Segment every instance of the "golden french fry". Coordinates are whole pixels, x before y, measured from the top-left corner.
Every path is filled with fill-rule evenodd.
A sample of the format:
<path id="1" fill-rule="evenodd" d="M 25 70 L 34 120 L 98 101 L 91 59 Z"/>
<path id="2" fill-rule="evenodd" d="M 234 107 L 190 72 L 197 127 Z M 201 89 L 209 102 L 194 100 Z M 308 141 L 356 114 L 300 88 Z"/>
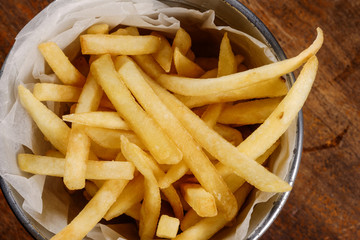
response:
<path id="1" fill-rule="evenodd" d="M 235 56 L 233 53 L 231 46 L 230 41 L 227 35 L 227 33 L 225 33 L 223 37 L 220 46 L 220 48 L 218 66 L 217 77 L 219 77 L 231 74 L 236 73 L 237 67 Z M 218 118 L 221 113 L 224 106 L 224 103 L 215 103 L 217 104 L 212 104 L 208 106 L 208 107 L 201 117 L 207 125 L 211 128 L 213 128 L 217 122 Z"/>
<path id="2" fill-rule="evenodd" d="M 23 86 L 19 84 L 18 90 L 20 101 L 22 105 L 26 110 L 49 142 L 58 150 L 65 155 L 66 153 L 70 129 L 60 118 L 37 99 L 33 95 L 30 91 Z"/>
<path id="3" fill-rule="evenodd" d="M 101 23 L 99 24 L 95 24 L 88 28 L 86 32 L 88 34 L 107 34 L 109 31 L 109 25 L 107 24 Z"/>
<path id="4" fill-rule="evenodd" d="M 225 219 L 223 213 L 220 212 L 217 216 L 209 218 L 204 218 L 198 222 L 194 225 L 188 228 L 180 234 L 173 238 L 175 240 L 195 239 L 200 240 L 207 240 L 226 225 L 229 221 Z M 247 196 L 251 190 L 253 186 L 246 184 L 240 188 L 235 194 L 239 207 L 243 205 Z"/>
<path id="5" fill-rule="evenodd" d="M 62 177 L 64 176 L 65 162 L 65 158 L 52 157 L 29 154 L 18 154 L 18 163 L 21 170 L 27 172 L 35 174 Z M 129 180 L 133 178 L 134 170 L 134 164 L 127 162 L 105 161 L 100 161 L 88 160 L 86 163 L 86 168 L 85 179 L 100 179 L 104 180 L 109 179 L 125 179 Z"/>
<path id="6" fill-rule="evenodd" d="M 159 77 L 161 74 L 165 73 L 165 71 L 155 60 L 152 55 L 139 55 L 135 56 L 131 56 L 135 61 L 135 62 L 141 66 L 141 67 L 150 77 L 155 78 Z"/>
<path id="7" fill-rule="evenodd" d="M 174 63 L 176 71 L 177 71 L 178 75 L 186 77 L 199 77 L 205 73 L 205 71 L 199 66 L 194 62 L 189 59 L 184 55 L 183 55 L 179 49 L 180 48 L 175 48 L 174 51 Z"/>
<path id="8" fill-rule="evenodd" d="M 141 208 L 141 203 L 139 202 L 137 203 L 136 203 L 128 209 L 125 212 L 125 214 L 129 216 L 138 221 L 140 220 Z"/>
<path id="9" fill-rule="evenodd" d="M 86 162 L 93 153 L 90 156 L 90 149 L 91 143 L 89 137 L 85 134 L 83 126 L 76 124 L 72 124 L 72 127 L 70 131 L 69 136 L 68 145 L 65 158 L 66 159 L 64 177 L 63 179 L 64 183 L 68 189 L 73 190 L 80 189 L 85 187 L 85 182 Z M 89 74 L 78 100 L 78 104 L 77 104 L 75 109 L 75 113 L 79 113 L 93 111 L 97 109 L 99 105 L 103 93 L 101 88 L 94 79 L 91 74 Z"/>
<path id="10" fill-rule="evenodd" d="M 233 145 L 238 146 L 243 140 L 243 138 L 241 132 L 234 128 L 230 127 L 226 125 L 218 124 L 217 124 L 212 128 L 225 139 Z"/>
<path id="11" fill-rule="evenodd" d="M 172 47 L 174 51 L 177 47 L 183 55 L 186 55 L 189 50 L 191 47 L 191 38 L 189 34 L 182 28 L 179 28 L 176 33 L 175 38 L 174 36 Z"/>
<path id="12" fill-rule="evenodd" d="M 219 163 L 216 164 L 216 167 L 219 172 L 224 179 L 231 190 L 233 192 L 234 192 L 245 183 L 245 180 L 239 176 L 234 173 L 231 169 L 219 162 Z M 267 149 L 265 153 L 258 157 L 256 160 L 259 164 L 264 164 L 265 162 L 280 144 L 280 141 L 278 140 L 268 149 Z"/>
<path id="13" fill-rule="evenodd" d="M 201 119 L 211 128 L 212 128 L 216 125 L 217 121 L 218 118 L 221 113 L 224 106 L 224 104 L 222 103 L 217 103 L 215 104 L 209 105 L 203 114 L 202 113 Z"/>
<path id="14" fill-rule="evenodd" d="M 150 34 L 159 37 L 161 40 L 161 44 L 158 51 L 152 54 L 152 55 L 154 58 L 166 72 L 170 72 L 173 56 L 173 50 L 170 44 L 166 38 L 162 35 L 156 32 L 153 32 Z"/>
<path id="15" fill-rule="evenodd" d="M 179 196 L 175 188 L 171 185 L 167 186 L 169 187 L 163 188 L 161 190 L 162 192 L 166 198 L 166 199 L 170 204 L 177 219 L 182 219 L 184 215 L 183 207 Z M 152 161 L 147 162 L 150 168 L 151 168 L 157 180 L 158 181 L 164 177 L 165 175 L 164 171 L 163 171 L 154 159 L 150 156 L 149 157 Z"/>
<path id="16" fill-rule="evenodd" d="M 97 192 L 94 197 L 90 200 L 80 213 L 62 230 L 53 237 L 52 236 L 51 240 L 69 239 L 83 239 L 86 235 L 102 218 L 111 206 L 116 200 L 128 182 L 128 180 L 107 180 L 104 184 Z"/>
<path id="17" fill-rule="evenodd" d="M 218 72 L 218 68 L 214 68 L 214 69 L 209 70 L 199 77 L 202 78 L 213 78 L 217 77 Z"/>
<path id="18" fill-rule="evenodd" d="M 123 83 L 115 69 L 110 55 L 104 55 L 92 63 L 91 68 L 91 73 L 93 73 L 97 80 L 103 88 L 109 98 L 122 118 L 128 123 L 130 127 L 138 136 L 142 141 L 146 147 L 152 154 L 159 163 L 172 164 L 179 162 L 182 158 L 182 154 L 175 145 L 163 131 L 155 121 L 148 116 L 138 104 L 132 96 L 130 92 Z"/>
<path id="19" fill-rule="evenodd" d="M 249 156 L 259 156 L 265 152 L 286 130 L 290 125 L 293 120 L 294 120 L 304 104 L 310 91 L 316 76 L 318 65 L 318 61 L 316 56 L 312 56 L 304 66 L 294 84 L 287 94 L 267 119 L 248 137 L 237 147 L 239 151 L 246 153 Z M 262 145 L 260 149 L 256 146 Z"/>
<path id="20" fill-rule="evenodd" d="M 103 108 L 110 110 L 116 110 L 112 103 L 111 102 L 105 94 L 104 94 L 100 102 L 100 105 L 98 109 L 96 110 L 100 111 L 100 107 Z"/>
<path id="21" fill-rule="evenodd" d="M 109 112 L 97 111 L 95 112 L 79 113 L 64 115 L 63 114 L 62 119 L 65 121 L 84 125 L 92 127 L 104 128 L 113 129 L 130 130 L 130 129 L 126 122 L 120 118 L 118 113 L 116 112 Z"/>
<path id="22" fill-rule="evenodd" d="M 141 239 L 153 239 L 156 231 L 157 222 L 160 215 L 161 201 L 160 191 L 155 177 L 153 171 L 149 168 L 148 162 L 151 161 L 143 151 L 138 147 L 134 144 L 130 143 L 126 137 L 122 136 L 121 139 L 121 148 L 122 152 L 127 160 L 133 162 L 135 166 L 144 177 L 144 185 L 145 189 L 144 194 L 144 198 L 140 214 L 139 233 Z"/>
<path id="23" fill-rule="evenodd" d="M 123 191 L 119 196 L 115 203 L 113 204 L 104 217 L 107 221 L 108 221 L 123 214 L 128 210 L 134 205 L 142 200 L 144 195 L 144 179 L 143 175 L 139 174 L 134 179 L 130 181 Z"/>
<path id="24" fill-rule="evenodd" d="M 179 219 L 171 217 L 166 215 L 162 215 L 160 218 L 157 229 L 156 234 L 157 237 L 164 238 L 172 238 L 176 237 L 180 223 Z"/>
<path id="25" fill-rule="evenodd" d="M 82 54 L 94 54 L 98 55 L 102 54 L 123 55 L 135 55 L 150 54 L 155 52 L 159 49 L 161 42 L 160 38 L 151 35 L 143 36 L 121 35 L 99 34 L 86 34 L 80 36 L 80 41 Z"/>
<path id="26" fill-rule="evenodd" d="M 263 191 L 272 192 L 282 192 L 291 190 L 291 186 L 270 172 L 251 158 L 249 158 L 246 154 L 242 153 L 235 147 L 228 142 L 211 129 L 189 109 L 185 106 L 174 96 L 150 79 L 147 79 L 149 84 L 169 110 L 177 117 L 182 124 L 191 134 L 197 142 L 213 156 L 224 164 L 232 168 L 238 175 L 243 177 L 251 184 Z M 210 191 L 204 187 L 206 190 Z"/>
<path id="27" fill-rule="evenodd" d="M 91 141 L 91 151 L 99 158 L 105 160 L 111 160 L 115 159 L 120 151 L 120 149 L 114 149 L 106 148 L 100 145 L 93 141 Z"/>
<path id="28" fill-rule="evenodd" d="M 219 117 L 218 120 L 219 123 L 228 124 L 243 125 L 247 125 L 263 123 L 265 120 L 273 111 L 281 101 L 282 97 L 272 98 L 251 101 L 245 102 L 241 102 L 234 105 L 228 105 L 224 108 Z"/>
<path id="29" fill-rule="evenodd" d="M 175 94 L 176 97 L 180 100 L 187 106 L 191 108 L 202 106 L 209 104 L 223 102 L 230 102 L 234 101 L 251 99 L 273 97 L 277 97 L 284 96 L 288 91 L 286 84 L 284 79 L 280 78 L 276 78 L 264 81 L 243 88 L 237 89 L 230 91 L 222 92 L 201 96 L 186 96 Z"/>
<path id="30" fill-rule="evenodd" d="M 66 159 L 65 163 L 65 167 L 63 179 L 64 183 L 69 190 L 81 189 L 85 187 L 86 169 L 86 162 L 89 158 L 90 145 L 90 141 L 89 137 L 85 133 L 83 127 L 76 125 L 78 126 L 72 126 L 69 136 L 68 144 L 65 159 Z"/>
<path id="31" fill-rule="evenodd" d="M 199 216 L 204 217 L 211 217 L 216 216 L 218 212 L 217 210 L 214 196 L 201 187 L 201 185 L 197 184 L 196 184 L 185 183 L 180 185 L 180 188 L 183 196 L 186 201 Z"/>
<path id="32" fill-rule="evenodd" d="M 36 83 L 33 90 L 33 95 L 40 101 L 45 101 L 66 102 L 77 102 L 78 99 L 80 95 L 82 89 L 78 87 L 68 85 L 64 85 L 48 83 Z"/>
<path id="33" fill-rule="evenodd" d="M 172 165 L 163 177 L 159 179 L 159 187 L 162 189 L 166 188 L 170 186 L 175 182 L 185 175 L 188 171 L 189 169 L 184 160 L 178 163 L 179 164 Z"/>
<path id="34" fill-rule="evenodd" d="M 79 86 L 83 85 L 85 81 L 85 77 L 75 68 L 63 52 L 56 43 L 52 42 L 47 42 L 45 43 L 41 43 L 38 48 L 48 64 L 49 64 L 51 68 L 59 79 L 59 80 L 65 84 L 71 85 L 75 85 Z"/>
<path id="35" fill-rule="evenodd" d="M 46 156 L 53 157 L 63 158 L 65 157 L 64 154 L 63 154 L 57 150 L 53 149 L 49 149 L 45 154 Z"/>
<path id="36" fill-rule="evenodd" d="M 108 149 L 116 149 L 120 150 L 120 144 L 121 146 L 120 140 L 119 140 L 122 135 L 126 136 L 130 141 L 136 144 L 143 149 L 147 149 L 144 145 L 134 133 L 135 132 L 124 130 L 108 129 L 104 128 L 92 127 L 84 127 L 84 130 L 89 137 L 96 143 L 101 146 Z"/>
<path id="37" fill-rule="evenodd" d="M 216 165 L 217 170 L 226 182 L 232 192 L 236 193 L 236 192 L 245 182 L 245 180 L 234 173 L 231 169 L 219 162 Z M 181 221 L 181 229 L 184 231 L 190 227 L 194 225 L 202 219 L 193 209 L 190 209 Z M 262 165 L 279 145 L 281 141 L 277 141 L 273 146 L 268 149 L 265 153 L 255 160 Z"/>
<path id="38" fill-rule="evenodd" d="M 202 82 L 197 79 L 187 78 L 164 74 L 156 79 L 160 84 L 169 90 L 182 95 L 191 96 L 199 96 L 211 94 L 218 92 L 232 90 L 252 85 L 260 82 L 266 80 L 281 76 L 293 71 L 303 64 L 319 50 L 323 42 L 323 35 L 322 31 L 319 27 L 317 30 L 318 35 L 312 45 L 295 57 L 263 66 L 257 68 L 234 74 L 217 78 L 204 79 Z"/>
<path id="39" fill-rule="evenodd" d="M 85 83 L 83 87 L 83 89 L 79 97 L 77 107 L 76 105 L 75 113 L 79 113 L 95 111 L 97 110 L 101 101 L 103 95 L 103 91 L 101 87 L 96 81 L 94 77 L 90 74 L 89 74 Z"/>
<path id="40" fill-rule="evenodd" d="M 150 77 L 155 78 L 159 77 L 162 74 L 166 72 L 162 69 L 162 68 L 155 60 L 151 55 L 135 55 L 137 56 L 132 56 L 132 57 L 135 61 Z"/>
<path id="41" fill-rule="evenodd" d="M 228 37 L 226 32 L 223 37 L 220 46 L 219 58 L 218 67 L 218 72 L 217 76 L 219 77 L 224 76 L 238 72 L 237 71 L 237 65 L 238 65 L 234 54 L 231 47 L 230 41 Z"/>
<path id="42" fill-rule="evenodd" d="M 124 28 L 121 28 L 110 34 L 115 35 L 127 35 L 138 36 L 140 35 L 138 31 L 137 27 L 128 27 Z"/>
<path id="43" fill-rule="evenodd" d="M 128 57 L 116 57 L 116 64 L 120 75 L 128 87 L 142 106 L 162 127 L 184 154 L 183 160 L 197 178 L 203 187 L 208 191 L 213 194 L 217 201 L 218 207 L 225 212 L 229 219 L 235 216 L 236 212 L 235 200 L 232 194 L 227 188 L 220 176 L 216 172 L 212 164 L 206 156 L 201 150 L 199 146 L 176 118 L 156 95 L 146 81 L 146 76 Z"/>

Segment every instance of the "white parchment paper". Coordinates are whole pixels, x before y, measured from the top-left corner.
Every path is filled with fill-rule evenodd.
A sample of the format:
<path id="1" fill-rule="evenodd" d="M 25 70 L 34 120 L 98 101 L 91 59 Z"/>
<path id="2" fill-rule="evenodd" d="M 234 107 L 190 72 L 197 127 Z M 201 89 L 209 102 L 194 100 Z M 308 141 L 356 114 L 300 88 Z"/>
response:
<path id="1" fill-rule="evenodd" d="M 181 8 L 170 8 L 162 3 L 150 0 L 143 1 L 137 0 L 77 0 L 73 1 L 65 0 L 57 0 L 52 3 L 25 26 L 16 38 L 16 42 L 6 60 L 0 80 L 0 150 L 1 154 L 0 163 L 0 174 L 20 195 L 24 200 L 21 206 L 33 219 L 50 232 L 56 233 L 67 224 L 68 209 L 71 202 L 70 198 L 62 186 L 61 179 L 42 176 L 34 176 L 21 172 L 17 167 L 16 154 L 30 150 L 36 154 L 44 154 L 49 145 L 20 104 L 17 95 L 17 85 L 22 84 L 31 89 L 35 82 L 59 82 L 54 74 L 49 74 L 49 70 L 37 48 L 38 44 L 47 41 L 55 41 L 71 60 L 79 51 L 78 36 L 94 23 L 108 23 L 112 28 L 120 24 L 165 32 L 170 35 L 174 35 L 179 27 L 185 23 L 194 27 L 204 29 L 213 29 L 230 32 L 229 36 L 233 42 L 237 44 L 240 50 L 253 65 L 266 64 L 276 59 L 265 45 L 253 38 L 243 33 L 225 26 L 214 26 L 215 13 L 211 10 L 203 12 Z M 273 171 L 283 178 L 287 172 L 288 164 L 291 157 L 295 136 L 295 123 L 283 137 L 281 150 L 278 154 Z M 236 228 L 226 229 L 220 234 L 226 239 L 243 239 L 253 227 L 249 222 L 254 205 L 259 202 L 266 202 L 273 194 L 256 192 L 255 201 L 248 209 L 247 217 Z M 109 227 L 99 223 L 87 237 L 91 239 L 130 239 L 133 233 L 124 232 L 124 229 L 129 230 L 128 226 L 115 226 Z"/>

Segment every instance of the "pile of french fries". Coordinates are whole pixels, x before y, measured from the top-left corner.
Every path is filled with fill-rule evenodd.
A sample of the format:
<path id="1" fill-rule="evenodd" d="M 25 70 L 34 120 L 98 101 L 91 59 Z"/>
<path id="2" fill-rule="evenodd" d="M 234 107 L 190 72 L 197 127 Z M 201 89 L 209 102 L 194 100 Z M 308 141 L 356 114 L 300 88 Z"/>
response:
<path id="1" fill-rule="evenodd" d="M 306 99 L 316 75 L 318 63 L 315 55 L 322 45 L 323 37 L 320 28 L 313 44 L 295 57 L 253 69 L 247 69 L 243 62 L 244 57 L 234 52 L 227 33 L 222 36 L 218 58 L 195 57 L 190 36 L 184 29 L 180 28 L 173 39 L 169 39 L 159 32 L 141 35 L 136 27 L 128 27 L 111 30 L 107 24 L 96 24 L 80 35 L 81 53 L 72 63 L 54 41 L 39 44 L 39 50 L 62 84 L 46 83 L 36 83 L 32 92 L 20 84 L 18 91 L 21 103 L 53 147 L 43 156 L 28 154 L 18 154 L 18 163 L 21 170 L 29 173 L 61 177 L 68 190 L 81 190 L 89 201 L 82 211 L 61 231 L 51 239 L 82 239 L 102 218 L 109 220 L 125 214 L 137 221 L 140 239 L 166 238 L 171 239 L 208 239 L 232 220 L 236 215 L 253 187 L 265 192 L 283 192 L 291 190 L 291 186 L 262 166 L 279 144 L 279 139 L 296 117 Z M 70 106 L 70 111 L 59 116 L 47 108 L 41 101 L 56 101 Z M 295 83 L 289 91 L 282 76 L 296 69 L 304 65 Z M 237 126 L 259 125 L 246 139 Z"/>

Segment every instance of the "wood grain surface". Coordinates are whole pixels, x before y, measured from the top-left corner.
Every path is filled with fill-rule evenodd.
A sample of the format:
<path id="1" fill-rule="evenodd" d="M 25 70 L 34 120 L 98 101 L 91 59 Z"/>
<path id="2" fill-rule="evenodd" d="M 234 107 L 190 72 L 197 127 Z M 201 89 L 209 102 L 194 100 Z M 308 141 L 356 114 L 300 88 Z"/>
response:
<path id="1" fill-rule="evenodd" d="M 303 109 L 305 130 L 304 137 L 304 148 L 301 164 L 294 188 L 284 208 L 278 217 L 261 239 L 360 239 L 360 146 L 360 33 L 360 0 L 355 0 L 240 0 L 264 22 L 277 39 L 288 57 L 293 56 L 310 44 L 314 38 L 316 27 L 321 27 L 325 34 L 325 43 L 318 55 L 320 66 L 317 78 L 312 91 Z M 26 23 L 51 2 L 50 0 L 0 0 L 0 65 L 2 65 L 6 56 L 10 50 L 16 35 Z M 2 194 L 0 198 L 0 239 L 32 239 L 19 223 L 9 208 Z"/>

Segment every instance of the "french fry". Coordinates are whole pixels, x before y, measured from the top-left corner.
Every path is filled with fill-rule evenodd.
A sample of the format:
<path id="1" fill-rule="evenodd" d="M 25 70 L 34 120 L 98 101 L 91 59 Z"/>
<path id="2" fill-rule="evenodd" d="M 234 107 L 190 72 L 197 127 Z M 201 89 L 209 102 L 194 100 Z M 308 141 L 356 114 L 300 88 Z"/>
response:
<path id="1" fill-rule="evenodd" d="M 33 94 L 39 101 L 45 101 L 66 102 L 77 102 L 78 99 L 80 95 L 82 89 L 78 87 L 68 85 L 64 85 L 48 83 L 38 83 L 34 85 Z"/>
<path id="2" fill-rule="evenodd" d="M 83 85 L 85 81 L 85 77 L 74 67 L 66 56 L 56 43 L 52 42 L 47 42 L 45 43 L 41 43 L 38 48 L 45 59 L 61 82 L 68 85 L 74 85 L 79 86 Z"/>
<path id="3" fill-rule="evenodd" d="M 216 124 L 218 118 L 221 113 L 224 106 L 223 103 L 216 103 L 218 104 L 213 104 L 208 106 L 204 113 L 202 114 L 201 119 L 211 128 L 213 128 Z"/>
<path id="4" fill-rule="evenodd" d="M 123 214 L 128 210 L 134 205 L 142 200 L 144 196 L 144 179 L 143 175 L 139 174 L 134 179 L 130 181 L 123 191 L 119 196 L 115 203 L 113 204 L 104 217 L 107 221 L 108 221 Z"/>
<path id="5" fill-rule="evenodd" d="M 97 112 L 92 112 L 80 113 L 64 115 L 63 114 L 62 119 L 65 121 L 84 125 L 92 127 L 102 128 L 113 129 L 130 130 L 130 129 L 126 122 L 120 118 L 118 113 L 114 112 L 110 112 L 96 111 Z"/>
<path id="6" fill-rule="evenodd" d="M 143 149 L 147 149 L 146 148 L 134 132 L 125 130 L 119 130 L 102 128 L 94 127 L 84 127 L 84 130 L 89 137 L 95 142 L 99 145 L 105 148 L 110 149 L 116 149 L 120 150 L 120 136 L 124 135 L 125 136 L 132 142 L 136 144 Z"/>
<path id="7" fill-rule="evenodd" d="M 171 217 L 166 215 L 162 215 L 160 218 L 157 229 L 156 234 L 157 237 L 164 238 L 172 238 L 176 237 L 180 223 L 179 219 Z"/>
<path id="8" fill-rule="evenodd" d="M 225 226 L 229 221 L 224 218 L 223 213 L 219 213 L 217 216 L 209 218 L 203 218 L 203 219 L 187 229 L 172 239 L 176 240 L 195 239 L 200 240 L 204 240 L 208 239 Z M 238 190 L 235 194 L 239 207 L 243 205 L 247 196 L 251 190 L 253 186 L 246 184 Z"/>
<path id="9" fill-rule="evenodd" d="M 121 136 L 121 148 L 122 152 L 127 160 L 133 162 L 136 167 L 139 171 L 144 177 L 144 185 L 145 189 L 144 194 L 144 198 L 140 214 L 139 233 L 141 239 L 153 239 L 156 231 L 157 222 L 160 215 L 161 202 L 160 191 L 154 174 L 147 164 L 147 162 L 151 161 L 143 151 L 138 147 L 134 144 L 130 143 L 126 138 L 127 137 Z"/>
<path id="10" fill-rule="evenodd" d="M 171 185 L 167 186 L 169 187 L 163 188 L 161 190 L 166 199 L 170 204 L 177 219 L 182 219 L 184 215 L 184 212 L 182 204 L 179 196 L 175 188 Z M 153 160 L 148 162 L 149 167 L 151 168 L 158 182 L 161 179 L 165 176 L 164 172 L 157 163 L 150 155 L 148 159 Z"/>
<path id="11" fill-rule="evenodd" d="M 120 149 L 114 149 L 106 148 L 100 145 L 93 141 L 91 141 L 91 151 L 99 158 L 105 160 L 112 160 L 116 158 L 120 151 Z"/>
<path id="12" fill-rule="evenodd" d="M 217 77 L 219 77 L 231 74 L 236 73 L 237 69 L 237 63 L 231 47 L 230 41 L 227 35 L 227 33 L 225 33 L 223 37 L 220 46 L 220 48 L 218 66 Z M 207 125 L 211 128 L 213 128 L 217 122 L 218 118 L 221 113 L 224 106 L 224 103 L 218 103 L 210 105 L 208 107 L 201 117 Z"/>
<path id="13" fill-rule="evenodd" d="M 86 34 L 80 36 L 80 42 L 81 46 L 82 54 L 94 54 L 98 55 L 102 54 L 123 55 L 135 55 L 150 54 L 155 52 L 159 49 L 161 42 L 160 38 L 151 35 L 143 36 L 120 35 L 98 34 Z"/>
<path id="14" fill-rule="evenodd" d="M 284 79 L 280 78 L 276 78 L 264 81 L 242 88 L 229 91 L 222 92 L 201 96 L 186 96 L 175 94 L 176 97 L 180 100 L 187 106 L 191 108 L 203 106 L 209 104 L 223 102 L 229 102 L 241 100 L 246 100 L 251 99 L 273 97 L 277 97 L 284 96 L 288 91 L 286 84 Z"/>
<path id="15" fill-rule="evenodd" d="M 280 97 L 276 98 L 271 98 L 251 101 L 243 102 L 238 103 L 234 105 L 228 105 L 224 108 L 219 117 L 218 120 L 219 123 L 228 124 L 243 125 L 247 125 L 263 123 L 265 120 L 272 112 L 281 101 L 283 99 Z"/>
<path id="16" fill-rule="evenodd" d="M 138 31 L 137 27 L 128 27 L 124 28 L 121 28 L 110 34 L 115 35 L 127 35 L 138 36 L 140 35 Z"/>
<path id="17" fill-rule="evenodd" d="M 174 51 L 177 47 L 183 55 L 186 55 L 190 48 L 192 43 L 190 35 L 182 28 L 179 28 L 176 33 L 175 38 L 174 36 L 172 47 Z"/>
<path id="18" fill-rule="evenodd" d="M 101 23 L 99 24 L 95 24 L 88 28 L 86 32 L 88 34 L 107 34 L 109 31 L 109 25 L 107 24 Z"/>
<path id="19" fill-rule="evenodd" d="M 206 72 L 202 75 L 201 74 L 200 78 L 213 78 L 217 77 L 218 69 L 219 68 L 216 68 L 212 69 Z"/>
<path id="20" fill-rule="evenodd" d="M 89 74 L 85 83 L 82 91 L 78 100 L 78 103 L 76 107 L 75 113 L 79 113 L 95 111 L 97 110 L 101 101 L 103 94 L 102 88 L 99 85 L 91 74 Z"/>
<path id="21" fill-rule="evenodd" d="M 228 218 L 230 219 L 234 217 L 236 213 L 234 210 L 237 207 L 232 204 L 236 204 L 235 200 L 221 178 L 216 172 L 212 164 L 206 156 L 201 150 L 190 134 L 186 131 L 182 125 L 160 100 L 147 83 L 145 79 L 146 75 L 138 68 L 134 62 L 125 57 L 118 57 L 116 60 L 116 66 L 120 75 L 128 87 L 143 107 L 162 127 L 182 151 L 184 155 L 183 160 L 197 178 L 203 187 L 208 191 L 213 194 L 217 201 L 218 206 L 221 210 L 225 211 Z"/>
<path id="22" fill-rule="evenodd" d="M 161 44 L 158 51 L 152 54 L 152 55 L 154 58 L 164 70 L 166 72 L 170 72 L 173 56 L 173 50 L 170 44 L 166 38 L 162 35 L 156 32 L 153 32 L 150 34 L 159 37 L 161 40 Z"/>
<path id="23" fill-rule="evenodd" d="M 22 105 L 34 121 L 40 130 L 44 135 L 49 142 L 58 150 L 65 155 L 66 153 L 70 129 L 60 118 L 37 99 L 34 96 L 30 91 L 23 86 L 19 84 L 18 91 L 20 101 Z"/>
<path id="24" fill-rule="evenodd" d="M 90 146 L 90 141 L 89 137 L 85 133 L 83 127 L 79 125 L 73 125 L 70 132 L 69 137 L 67 150 L 65 158 L 66 159 L 65 163 L 65 167 L 63 179 L 64 183 L 69 190 L 81 189 L 85 187 L 86 162 L 89 158 Z"/>
<path id="25" fill-rule="evenodd" d="M 141 108 L 135 101 L 130 92 L 123 83 L 115 69 L 110 55 L 105 55 L 93 62 L 91 66 L 91 71 L 94 75 L 102 87 L 120 115 L 129 125 L 132 130 L 138 135 L 148 150 L 152 153 L 154 157 L 159 163 L 172 164 L 179 162 L 182 158 L 182 154 L 175 145 L 162 130 Z"/>
<path id="26" fill-rule="evenodd" d="M 312 56 L 304 66 L 294 84 L 291 88 L 288 93 L 279 104 L 267 119 L 248 137 L 237 147 L 239 151 L 246 153 L 250 156 L 261 155 L 284 133 L 291 123 L 294 120 L 304 104 L 309 93 L 316 76 L 318 65 L 318 61 L 316 56 Z M 261 145 L 261 149 L 257 148 L 256 146 Z"/>
<path id="27" fill-rule="evenodd" d="M 86 162 L 90 156 L 94 155 L 90 150 L 91 143 L 89 137 L 85 134 L 83 126 L 76 124 L 72 124 L 72 127 L 70 131 L 69 136 L 68 145 L 65 157 L 66 161 L 65 166 L 65 170 L 63 179 L 64 183 L 68 189 L 73 190 L 84 188 L 85 185 Z M 75 109 L 75 113 L 80 113 L 84 112 L 93 111 L 97 109 L 99 105 L 103 93 L 101 88 L 94 79 L 91 74 L 89 74 L 78 100 L 78 104 L 77 104 Z M 94 159 L 93 157 L 90 158 Z"/>
<path id="28" fill-rule="evenodd" d="M 46 156 L 53 157 L 63 158 L 65 157 L 64 154 L 63 154 L 57 150 L 53 149 L 49 149 L 45 154 Z"/>
<path id="29" fill-rule="evenodd" d="M 216 206 L 215 198 L 198 184 L 195 184 L 185 183 L 180 185 L 180 188 L 183 196 L 186 201 L 199 216 L 204 217 L 212 217 L 217 215 L 218 213 Z"/>
<path id="30" fill-rule="evenodd" d="M 138 65 L 140 65 L 143 70 L 152 78 L 156 78 L 165 73 L 165 72 L 162 68 L 155 60 L 151 55 L 134 55 L 136 56 L 132 56 L 132 57 Z"/>
<path id="31" fill-rule="evenodd" d="M 202 82 L 197 79 L 187 78 L 164 74 L 156 79 L 162 86 L 173 92 L 187 96 L 199 96 L 213 94 L 217 92 L 233 90 L 234 89 L 241 88 L 255 84 L 259 82 L 281 76 L 293 71 L 303 64 L 319 50 L 323 42 L 323 35 L 322 31 L 319 27 L 317 30 L 318 35 L 312 45 L 295 57 L 289 59 L 259 67 L 255 69 L 251 69 L 246 71 L 218 78 L 204 79 Z"/>
<path id="32" fill-rule="evenodd" d="M 102 218 L 111 206 L 116 200 L 128 182 L 128 180 L 107 180 L 104 184 L 97 192 L 94 197 L 90 200 L 80 213 L 62 230 L 50 239 L 53 240 L 68 239 L 79 240 L 83 239 L 86 235 Z"/>
<path id="33" fill-rule="evenodd" d="M 139 202 L 137 203 L 136 203 L 128 209 L 125 212 L 125 214 L 129 216 L 138 221 L 140 221 L 141 209 L 141 203 Z"/>
<path id="34" fill-rule="evenodd" d="M 182 161 L 177 164 L 171 166 L 171 167 L 162 178 L 159 179 L 159 187 L 162 189 L 169 187 L 172 184 L 178 180 L 182 177 L 187 173 L 189 169 L 185 162 L 186 161 Z"/>
<path id="35" fill-rule="evenodd" d="M 241 132 L 234 128 L 230 127 L 226 125 L 218 124 L 217 124 L 212 128 L 225 139 L 232 144 L 232 145 L 237 146 L 243 141 L 243 138 Z"/>
<path id="36" fill-rule="evenodd" d="M 219 58 L 218 65 L 218 72 L 217 76 L 219 77 L 224 76 L 238 72 L 237 71 L 237 67 L 238 63 L 237 62 L 234 54 L 231 47 L 230 41 L 226 32 L 223 37 L 220 46 Z"/>
<path id="37" fill-rule="evenodd" d="M 234 173 L 231 169 L 219 162 L 215 165 L 219 173 L 223 178 L 233 193 L 235 193 L 245 182 L 245 180 Z M 190 209 L 181 221 L 181 230 L 184 231 L 190 227 L 194 225 L 202 219 L 193 209 Z M 265 153 L 255 160 L 262 165 L 279 145 L 281 141 L 277 141 L 273 146 L 268 149 Z"/>
<path id="38" fill-rule="evenodd" d="M 85 179 L 97 179 L 101 180 L 114 179 L 123 179 L 132 180 L 134 173 L 134 164 L 127 162 L 105 161 L 100 161 L 88 160 L 86 163 L 86 168 Z M 65 158 L 52 157 L 29 154 L 18 154 L 18 163 L 21 170 L 27 172 L 35 174 L 62 177 L 64 176 L 65 162 Z"/>
<path id="39" fill-rule="evenodd" d="M 189 59 L 184 55 L 181 52 L 179 48 L 175 48 L 174 51 L 174 62 L 175 68 L 177 72 L 180 76 L 189 77 L 199 77 L 205 73 L 205 71 L 199 66 L 194 62 Z"/>
<path id="40" fill-rule="evenodd" d="M 282 192 L 291 190 L 291 186 L 267 170 L 255 161 L 239 151 L 238 149 L 225 140 L 214 131 L 209 128 L 201 119 L 185 106 L 175 97 L 150 79 L 146 79 L 154 91 L 162 101 L 192 135 L 197 142 L 212 155 L 220 161 L 234 170 L 238 175 L 243 177 L 251 184 L 263 191 L 270 192 Z"/>

